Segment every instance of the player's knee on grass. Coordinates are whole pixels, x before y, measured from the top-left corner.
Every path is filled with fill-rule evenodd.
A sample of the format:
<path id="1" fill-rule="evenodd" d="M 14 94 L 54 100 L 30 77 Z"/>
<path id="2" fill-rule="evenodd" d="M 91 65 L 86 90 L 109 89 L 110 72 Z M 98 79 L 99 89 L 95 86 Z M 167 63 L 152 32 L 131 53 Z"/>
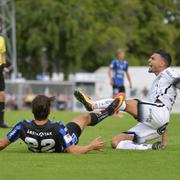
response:
<path id="1" fill-rule="evenodd" d="M 118 140 L 116 136 L 112 138 L 111 143 L 112 148 L 115 149 L 120 141 Z"/>
<path id="2" fill-rule="evenodd" d="M 124 140 L 132 140 L 133 142 L 134 137 L 130 135 L 123 133 L 119 135 L 113 137 L 111 141 L 112 148 L 114 148 L 115 149 L 120 142 Z"/>
<path id="3" fill-rule="evenodd" d="M 123 134 L 116 136 L 113 137 L 111 142 L 112 148 L 114 148 L 115 149 L 120 142 L 121 141 L 124 139 L 123 136 Z"/>

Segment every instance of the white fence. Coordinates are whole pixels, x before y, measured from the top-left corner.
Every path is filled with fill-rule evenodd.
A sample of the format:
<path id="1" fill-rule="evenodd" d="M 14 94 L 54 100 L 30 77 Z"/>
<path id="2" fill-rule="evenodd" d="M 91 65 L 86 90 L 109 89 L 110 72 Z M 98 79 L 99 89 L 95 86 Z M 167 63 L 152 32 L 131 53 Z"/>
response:
<path id="1" fill-rule="evenodd" d="M 73 82 L 64 82 L 66 81 L 60 82 L 52 82 L 32 81 L 24 81 L 20 82 L 16 81 L 6 81 L 6 97 L 7 107 L 9 106 L 13 108 L 22 108 L 25 106 L 29 106 L 33 98 L 38 94 L 44 94 L 50 96 L 56 96 L 56 100 L 59 105 L 59 106 L 63 106 L 63 109 L 73 110 L 73 92 L 75 88 L 75 83 Z"/>
<path id="2" fill-rule="evenodd" d="M 22 108 L 25 106 L 29 105 L 32 100 L 36 94 L 43 94 L 55 96 L 57 97 L 55 106 L 59 109 L 64 109 L 76 111 L 80 111 L 83 110 L 82 105 L 75 100 L 73 96 L 73 91 L 77 88 L 81 88 L 85 92 L 91 97 L 97 99 L 106 98 L 112 96 L 112 89 L 109 83 L 109 79 L 107 73 L 109 67 L 103 67 L 93 73 L 78 73 L 74 75 L 70 75 L 70 80 L 68 81 L 25 81 L 20 82 L 16 81 L 6 81 L 7 102 L 7 106 L 18 106 L 18 108 Z M 127 98 L 134 98 L 147 99 L 147 94 L 150 88 L 155 77 L 153 74 L 148 74 L 148 67 L 130 67 L 129 72 L 131 76 L 133 87 L 130 91 L 127 80 L 125 80 Z M 174 107 L 172 112 L 180 113 L 180 92 L 178 89 L 178 96 Z M 175 71 L 180 75 L 180 68 L 174 67 Z"/>

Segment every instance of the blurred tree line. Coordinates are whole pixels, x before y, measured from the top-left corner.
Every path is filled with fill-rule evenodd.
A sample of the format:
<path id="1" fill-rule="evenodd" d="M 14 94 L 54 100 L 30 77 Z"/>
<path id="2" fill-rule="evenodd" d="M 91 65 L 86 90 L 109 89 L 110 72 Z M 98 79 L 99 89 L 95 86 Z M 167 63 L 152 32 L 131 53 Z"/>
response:
<path id="1" fill-rule="evenodd" d="M 25 0 L 16 0 L 16 16 L 17 38 L 18 70 L 27 78 L 34 78 L 39 73 L 45 71 L 50 73 L 55 72 L 64 72 L 66 76 L 70 72 L 76 72 L 80 70 L 94 71 L 99 67 L 103 65 L 108 65 L 115 54 L 116 49 L 124 47 L 127 51 L 127 58 L 130 65 L 146 65 L 149 56 L 154 49 L 161 48 L 167 50 L 172 54 L 174 60 L 172 65 L 180 65 L 180 0 L 103 0 Z"/>

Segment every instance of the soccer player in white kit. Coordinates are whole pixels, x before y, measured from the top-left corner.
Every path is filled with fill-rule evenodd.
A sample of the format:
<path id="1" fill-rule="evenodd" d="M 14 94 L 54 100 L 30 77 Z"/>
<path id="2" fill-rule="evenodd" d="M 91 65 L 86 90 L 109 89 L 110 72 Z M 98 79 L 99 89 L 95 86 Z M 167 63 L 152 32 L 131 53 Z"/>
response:
<path id="1" fill-rule="evenodd" d="M 148 60 L 149 66 L 149 73 L 154 73 L 156 76 L 149 94 L 149 102 L 141 101 L 137 99 L 127 100 L 123 100 L 123 102 L 119 109 L 119 110 L 127 112 L 133 116 L 139 123 L 127 131 L 117 135 L 112 138 L 112 147 L 116 149 L 140 150 L 155 149 L 159 149 L 164 148 L 167 144 L 167 128 L 169 121 L 170 114 L 177 95 L 177 89 L 180 85 L 178 75 L 170 68 L 171 62 L 171 58 L 170 54 L 162 50 L 155 50 Z M 77 89 L 74 93 L 75 97 L 82 103 L 83 103 L 87 110 L 103 109 L 107 107 L 114 99 L 104 99 L 97 101 L 93 101 L 82 92 Z M 153 144 L 144 144 L 144 143 L 153 139 L 159 138 L 161 135 L 161 140 Z M 121 92 L 117 98 L 124 98 Z"/>

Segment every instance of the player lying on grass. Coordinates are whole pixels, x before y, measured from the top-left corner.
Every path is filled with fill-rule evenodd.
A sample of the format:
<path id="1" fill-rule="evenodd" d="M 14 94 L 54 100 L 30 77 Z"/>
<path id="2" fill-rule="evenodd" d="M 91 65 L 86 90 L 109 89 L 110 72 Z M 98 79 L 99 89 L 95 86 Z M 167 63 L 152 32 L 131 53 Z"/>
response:
<path id="1" fill-rule="evenodd" d="M 138 121 L 137 125 L 127 131 L 117 135 L 112 138 L 112 147 L 118 149 L 128 149 L 133 150 L 137 149 L 140 150 L 153 149 L 157 149 L 164 148 L 167 144 L 167 128 L 169 121 L 169 116 L 177 95 L 177 89 L 175 88 L 180 88 L 180 78 L 178 78 L 176 73 L 169 67 L 171 63 L 171 55 L 162 50 L 156 50 L 151 56 L 148 61 L 149 65 L 149 72 L 155 74 L 156 76 L 149 94 L 149 101 L 147 102 L 135 99 L 129 100 L 124 100 L 124 96 L 123 93 L 119 94 L 119 98 L 123 100 L 123 102 L 119 110 L 128 112 L 130 114 Z M 75 97 L 82 103 L 83 103 L 87 110 L 91 111 L 95 109 L 103 109 L 107 107 L 114 99 L 105 99 L 97 101 L 93 101 L 89 98 L 82 92 L 78 90 L 74 92 Z M 152 145 L 143 143 L 162 136 L 161 142 L 157 142 Z"/>
<path id="2" fill-rule="evenodd" d="M 62 122 L 52 122 L 48 120 L 48 116 L 50 113 L 50 104 L 53 99 L 43 95 L 38 95 L 32 102 L 32 112 L 34 115 L 35 120 L 22 120 L 8 133 L 6 138 L 0 139 L 0 150 L 4 149 L 13 142 L 20 138 L 27 144 L 29 150 L 33 152 L 58 152 L 77 153 L 79 154 L 88 152 L 94 150 L 99 150 L 103 148 L 105 144 L 105 142 L 99 138 L 94 139 L 89 145 L 83 146 L 79 146 L 77 145 L 79 137 L 86 126 L 93 126 L 100 122 L 107 117 L 113 114 L 120 106 L 122 102 L 119 101 L 119 99 L 116 99 L 100 114 L 93 113 L 80 115 L 70 122 L 65 126 Z"/>

